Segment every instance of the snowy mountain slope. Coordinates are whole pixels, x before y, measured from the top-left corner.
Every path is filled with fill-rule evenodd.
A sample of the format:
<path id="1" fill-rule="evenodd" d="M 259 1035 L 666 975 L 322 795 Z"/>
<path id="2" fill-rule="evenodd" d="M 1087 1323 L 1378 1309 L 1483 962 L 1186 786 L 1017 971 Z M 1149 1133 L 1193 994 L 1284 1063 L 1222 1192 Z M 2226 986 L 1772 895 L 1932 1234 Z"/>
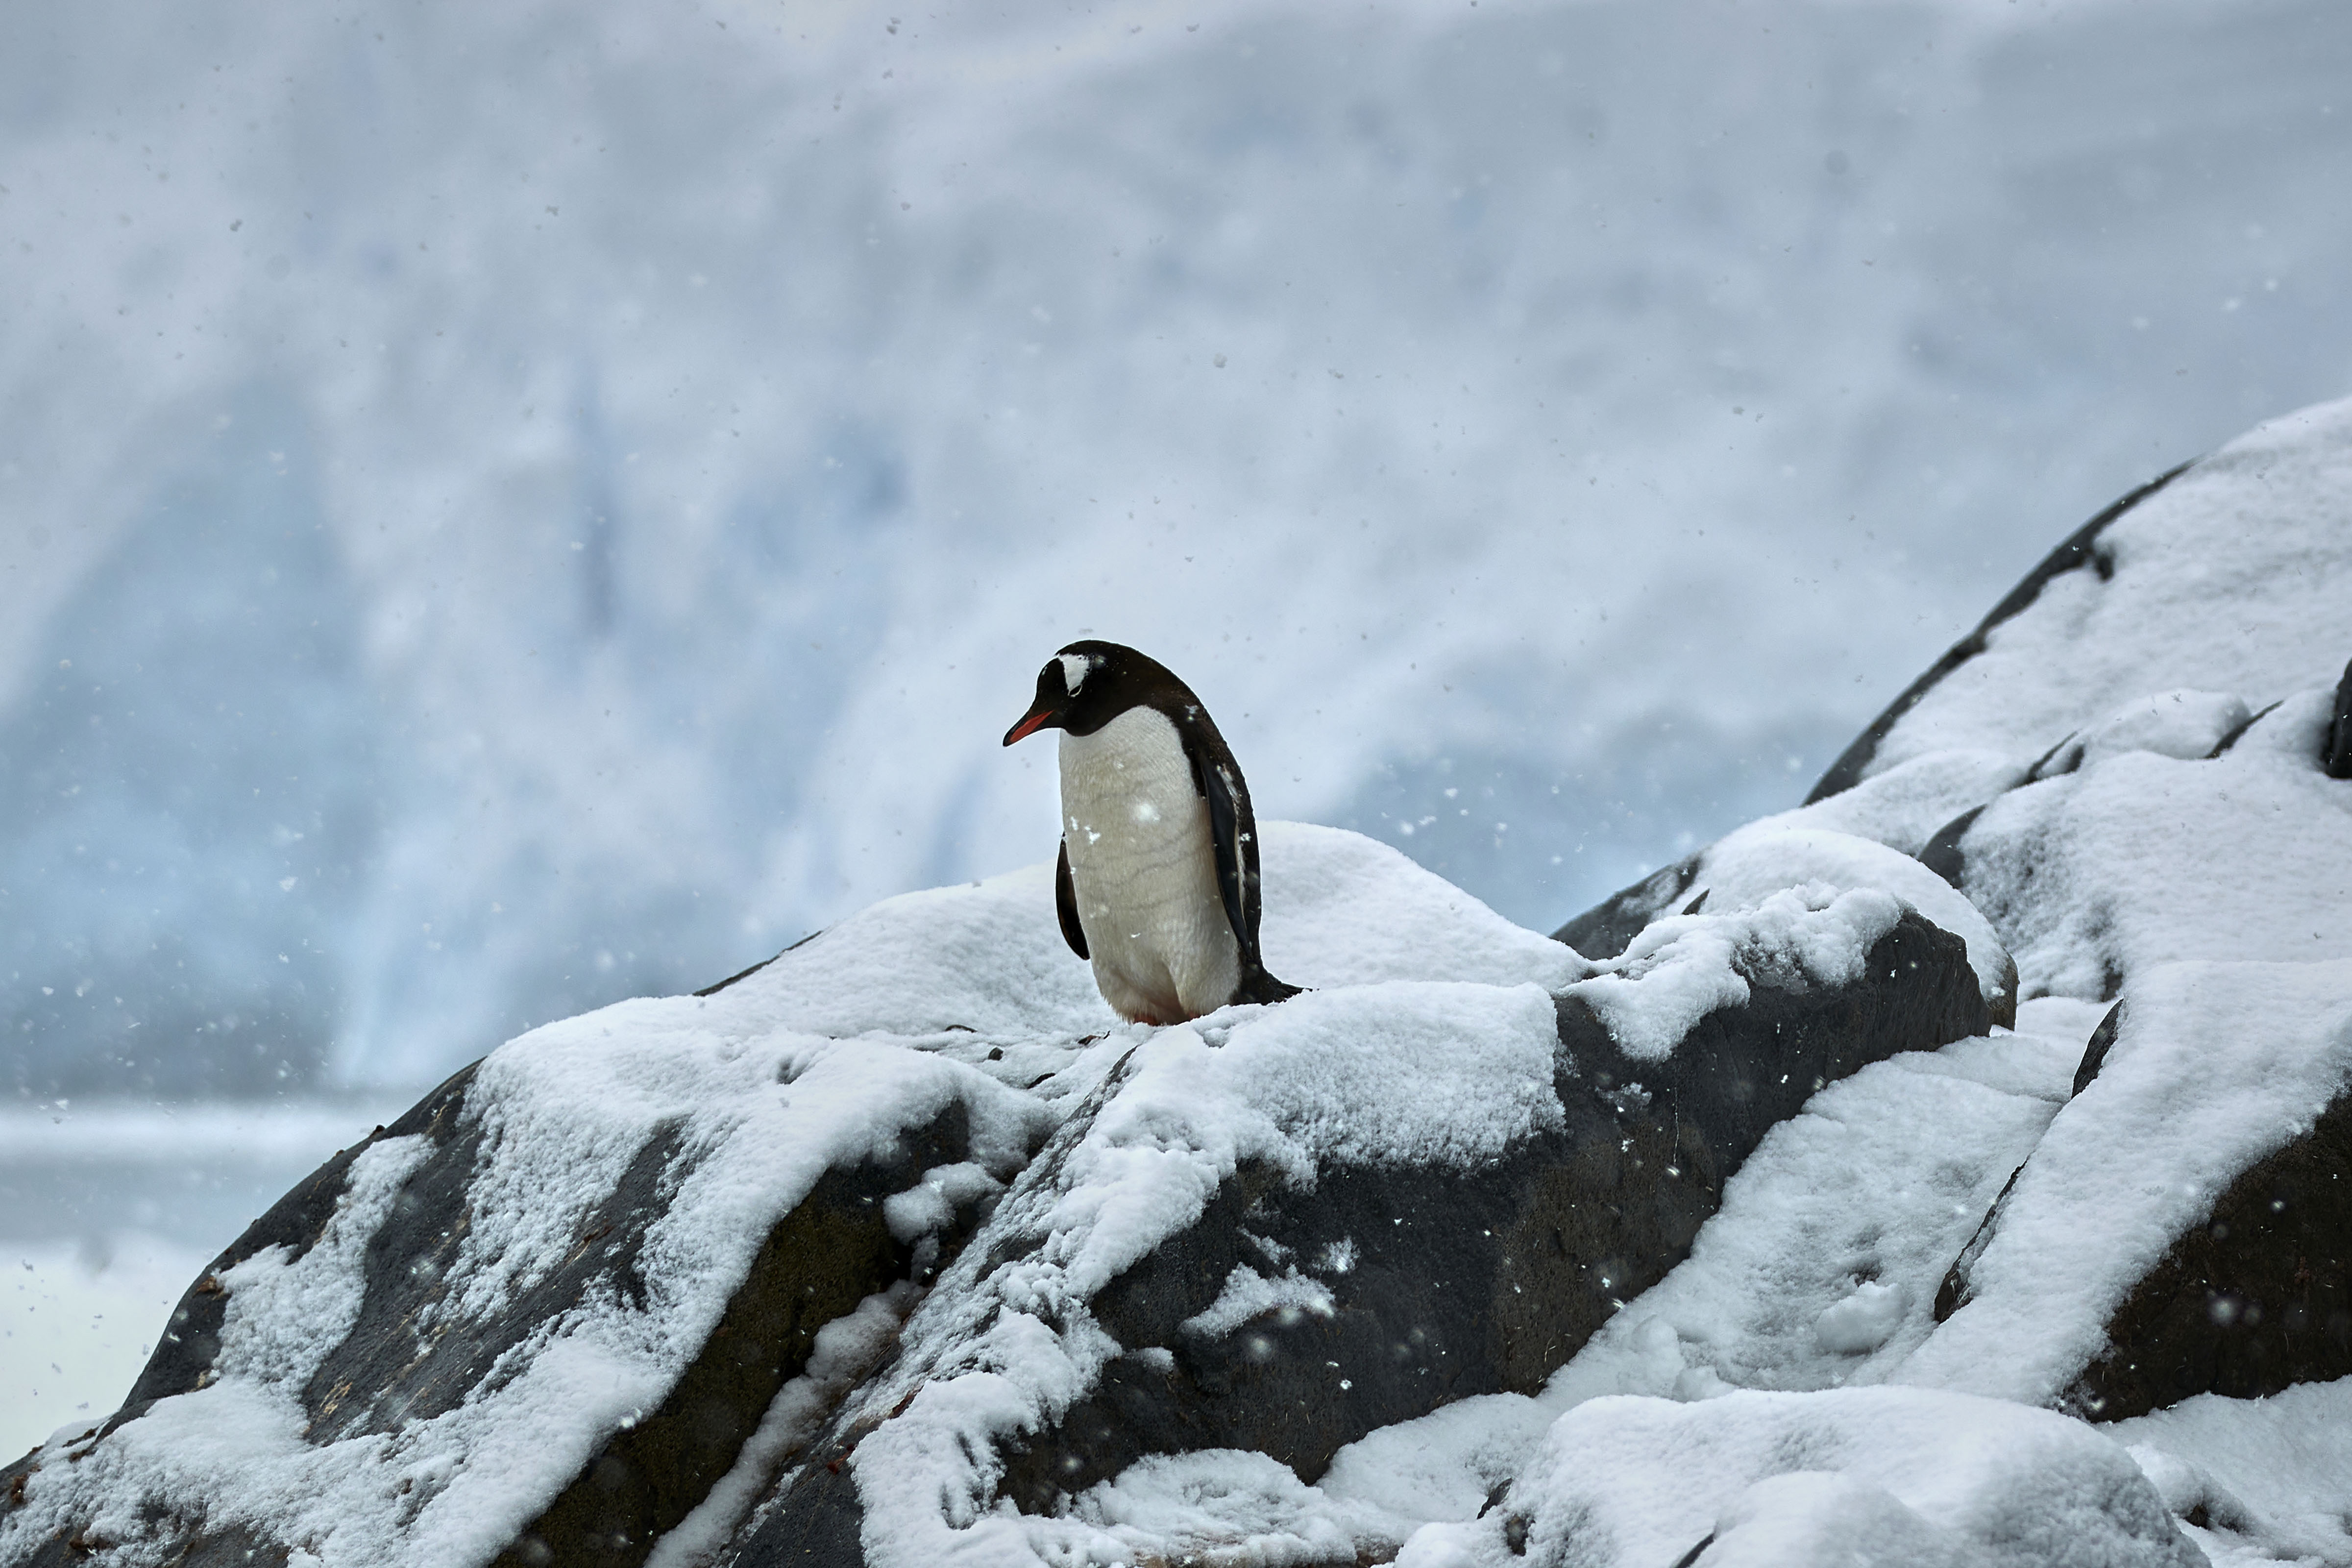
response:
<path id="1" fill-rule="evenodd" d="M 424 1088 L 505 1037 L 627 995 L 698 987 L 887 895 L 1029 863 L 1051 830 L 1045 776 L 992 747 L 1040 658 L 1085 628 L 1152 649 L 1210 700 L 1269 815 L 1351 826 L 1405 849 L 1513 919 L 1545 928 L 1642 871 L 1791 800 L 1905 671 L 1925 665 L 2063 526 L 2260 416 L 2345 387 L 2352 21 L 2332 0 L 1718 4 L 1023 5 L 910 15 L 884 5 L 495 3 L 289 12 L 225 0 L 0 7 L 0 1082 L 26 1094 L 269 1092 L 309 1079 Z"/>

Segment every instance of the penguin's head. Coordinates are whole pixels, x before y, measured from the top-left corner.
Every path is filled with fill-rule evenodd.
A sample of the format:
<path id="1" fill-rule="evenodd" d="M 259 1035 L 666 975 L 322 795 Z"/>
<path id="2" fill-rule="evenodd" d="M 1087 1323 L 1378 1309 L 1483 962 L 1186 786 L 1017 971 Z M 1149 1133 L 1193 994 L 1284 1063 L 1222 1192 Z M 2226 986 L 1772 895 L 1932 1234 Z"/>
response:
<path id="1" fill-rule="evenodd" d="M 1003 736 L 1006 747 L 1042 729 L 1057 728 L 1080 736 L 1092 733 L 1126 710 L 1149 700 L 1162 684 L 1183 689 L 1170 671 L 1135 649 L 1113 643 L 1087 639 L 1067 645 L 1044 665 L 1037 679 L 1035 698 L 1028 710 Z"/>

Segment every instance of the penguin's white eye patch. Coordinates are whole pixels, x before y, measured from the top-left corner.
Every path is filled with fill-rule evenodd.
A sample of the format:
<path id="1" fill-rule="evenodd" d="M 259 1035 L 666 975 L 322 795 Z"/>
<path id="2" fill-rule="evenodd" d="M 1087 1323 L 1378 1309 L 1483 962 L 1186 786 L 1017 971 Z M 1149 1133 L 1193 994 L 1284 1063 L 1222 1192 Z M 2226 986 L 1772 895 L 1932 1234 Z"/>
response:
<path id="1" fill-rule="evenodd" d="M 1086 677 L 1094 663 L 1088 656 L 1064 654 L 1057 656 L 1062 668 L 1066 689 L 1072 697 L 1077 694 Z"/>

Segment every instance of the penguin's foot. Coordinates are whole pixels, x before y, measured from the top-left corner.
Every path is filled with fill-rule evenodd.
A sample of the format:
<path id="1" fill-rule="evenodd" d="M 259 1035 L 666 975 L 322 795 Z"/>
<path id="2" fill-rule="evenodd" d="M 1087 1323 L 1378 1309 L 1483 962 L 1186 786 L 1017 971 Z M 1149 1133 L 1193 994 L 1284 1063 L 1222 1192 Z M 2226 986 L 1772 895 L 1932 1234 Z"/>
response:
<path id="1" fill-rule="evenodd" d="M 1276 1004 L 1301 994 L 1305 988 L 1282 982 L 1262 967 L 1252 965 L 1237 986 L 1233 998 L 1233 1002 L 1265 1005 Z"/>

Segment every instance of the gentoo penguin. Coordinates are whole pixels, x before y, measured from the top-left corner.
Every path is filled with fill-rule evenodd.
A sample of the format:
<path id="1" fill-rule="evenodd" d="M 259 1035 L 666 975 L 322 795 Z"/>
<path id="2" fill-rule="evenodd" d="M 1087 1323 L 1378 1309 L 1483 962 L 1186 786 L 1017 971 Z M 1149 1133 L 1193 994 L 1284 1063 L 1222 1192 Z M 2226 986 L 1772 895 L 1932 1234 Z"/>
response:
<path id="1" fill-rule="evenodd" d="M 1134 648 L 1087 639 L 1066 646 L 1040 670 L 1033 706 L 1003 737 L 1006 747 L 1045 727 L 1060 729 L 1059 770 L 1064 833 L 1055 877 L 1060 927 L 1072 951 L 1090 962 L 1100 993 L 1116 1012 L 1130 1021 L 1166 1025 L 1198 1016 L 1235 1002 L 1274 1003 L 1298 993 L 1264 969 L 1258 947 L 1260 858 L 1251 800 L 1234 756 L 1198 698 L 1167 668 Z"/>

